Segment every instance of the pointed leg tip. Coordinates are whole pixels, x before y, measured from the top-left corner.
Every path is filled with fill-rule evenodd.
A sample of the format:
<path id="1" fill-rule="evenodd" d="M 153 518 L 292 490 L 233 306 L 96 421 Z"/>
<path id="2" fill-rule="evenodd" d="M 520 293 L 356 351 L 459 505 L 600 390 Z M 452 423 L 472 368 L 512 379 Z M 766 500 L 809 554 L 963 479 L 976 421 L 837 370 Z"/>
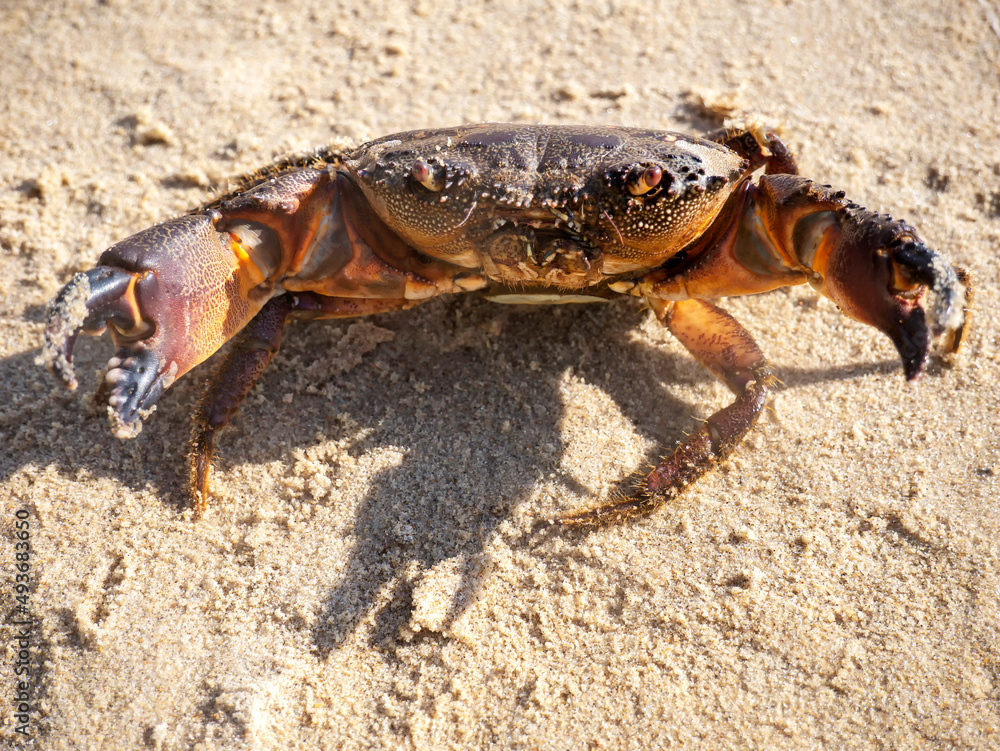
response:
<path id="1" fill-rule="evenodd" d="M 190 486 L 191 490 L 191 502 L 194 512 L 194 519 L 201 519 L 207 507 L 210 491 L 210 475 L 213 454 L 214 430 L 207 428 L 196 433 L 193 440 L 190 456 L 191 464 Z"/>
<path id="2" fill-rule="evenodd" d="M 79 386 L 71 360 L 57 348 L 48 346 L 48 341 L 43 346 L 41 351 L 34 361 L 35 366 L 46 368 L 51 373 L 70 391 L 75 391 Z"/>
<path id="3" fill-rule="evenodd" d="M 207 508 L 210 493 L 209 476 L 211 465 L 211 441 L 205 442 L 205 434 L 203 433 L 195 438 L 195 445 L 191 457 L 190 499 L 193 512 L 193 518 L 197 520 L 202 518 Z"/>
<path id="4" fill-rule="evenodd" d="M 653 494 L 640 491 L 633 495 L 617 494 L 607 502 L 597 507 L 575 511 L 550 520 L 551 526 L 574 531 L 586 532 L 623 523 L 640 517 L 647 516 L 669 500 L 666 496 L 660 497 Z"/>
<path id="5" fill-rule="evenodd" d="M 204 492 L 196 489 L 192 495 L 191 503 L 193 511 L 193 519 L 197 521 L 204 517 L 207 507 L 207 487 Z"/>

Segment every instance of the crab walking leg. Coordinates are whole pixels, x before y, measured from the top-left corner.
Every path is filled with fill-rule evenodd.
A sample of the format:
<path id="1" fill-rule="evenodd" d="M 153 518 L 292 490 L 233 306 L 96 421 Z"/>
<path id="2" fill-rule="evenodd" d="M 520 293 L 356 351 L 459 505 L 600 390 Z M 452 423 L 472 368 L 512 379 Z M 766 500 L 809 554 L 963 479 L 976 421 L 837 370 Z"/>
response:
<path id="1" fill-rule="evenodd" d="M 763 353 L 746 329 L 725 311 L 708 301 L 694 299 L 656 306 L 657 316 L 699 362 L 727 385 L 737 398 L 732 404 L 716 412 L 669 457 L 662 462 L 646 479 L 646 492 L 668 501 L 705 473 L 712 465 L 728 456 L 755 424 L 765 404 L 768 389 L 774 380 Z"/>
<path id="2" fill-rule="evenodd" d="M 218 369 L 196 412 L 195 419 L 195 432 L 191 454 L 193 500 L 196 516 L 201 516 L 205 508 L 209 492 L 209 474 L 215 434 L 228 424 L 279 348 L 283 329 L 291 310 L 291 302 L 286 294 L 271 299 L 237 336 L 228 357 Z"/>
<path id="3" fill-rule="evenodd" d="M 229 423 L 280 347 L 283 329 L 290 316 L 312 319 L 356 317 L 413 307 L 418 301 L 395 299 L 333 298 L 311 293 L 283 294 L 272 298 L 236 337 L 227 358 L 214 374 L 195 415 L 193 443 L 191 453 L 191 479 L 195 516 L 200 517 L 206 508 L 209 491 L 209 478 L 215 435 Z"/>
<path id="4" fill-rule="evenodd" d="M 699 362 L 726 384 L 736 395 L 735 401 L 712 415 L 651 472 L 634 495 L 619 498 L 601 507 L 571 514 L 558 520 L 562 525 L 588 527 L 618 522 L 636 516 L 649 513 L 675 498 L 733 451 L 757 421 L 765 403 L 768 390 L 773 379 L 763 353 L 747 331 L 730 315 L 712 303 L 704 300 L 691 299 L 675 302 L 651 301 L 657 316 Z"/>
<path id="5" fill-rule="evenodd" d="M 764 165 L 766 174 L 799 174 L 795 158 L 773 130 L 763 126 L 756 126 L 745 129 L 739 128 L 735 129 L 725 128 L 706 134 L 706 138 L 721 144 L 738 154 L 749 162 L 748 172 L 752 172 Z"/>

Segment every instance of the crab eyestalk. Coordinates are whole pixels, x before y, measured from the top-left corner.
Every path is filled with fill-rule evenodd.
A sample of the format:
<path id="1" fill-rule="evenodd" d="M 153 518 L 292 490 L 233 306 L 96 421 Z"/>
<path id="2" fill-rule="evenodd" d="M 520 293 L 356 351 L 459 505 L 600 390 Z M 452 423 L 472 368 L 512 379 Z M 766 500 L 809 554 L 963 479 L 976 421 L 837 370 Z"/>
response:
<path id="1" fill-rule="evenodd" d="M 97 267 L 74 277 L 59 293 L 47 311 L 43 360 L 71 390 L 78 386 L 72 363 L 72 351 L 79 332 L 97 335 L 110 328 L 116 354 L 109 361 L 105 379 L 109 388 L 108 409 L 115 434 L 121 438 L 135 437 L 141 430 L 141 420 L 153 410 L 156 400 L 177 378 L 211 355 L 257 313 L 273 291 L 264 281 L 274 271 L 281 253 L 277 238 L 271 230 L 252 221 L 234 222 L 222 228 L 218 211 L 172 219 L 128 238 L 103 252 Z"/>
<path id="2" fill-rule="evenodd" d="M 809 284 L 837 304 L 846 315 L 880 330 L 890 338 L 902 358 L 906 380 L 917 380 L 925 370 L 930 348 L 949 354 L 958 350 L 965 324 L 969 295 L 968 279 L 964 271 L 953 268 L 942 256 L 925 245 L 910 226 L 843 200 L 843 194 L 800 178 L 774 175 L 760 178 L 760 205 L 754 209 L 789 265 L 804 268 Z"/>

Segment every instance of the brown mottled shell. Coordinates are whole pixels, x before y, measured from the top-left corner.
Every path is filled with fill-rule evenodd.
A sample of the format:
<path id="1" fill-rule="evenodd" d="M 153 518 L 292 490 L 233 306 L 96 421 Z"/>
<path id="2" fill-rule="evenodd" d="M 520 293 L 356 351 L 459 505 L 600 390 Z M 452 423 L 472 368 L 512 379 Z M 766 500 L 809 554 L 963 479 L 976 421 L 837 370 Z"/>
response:
<path id="1" fill-rule="evenodd" d="M 415 131 L 384 137 L 361 146 L 345 159 L 343 170 L 359 185 L 380 217 L 403 238 L 423 253 L 469 268 L 479 268 L 497 281 L 527 283 L 538 281 L 565 286 L 583 286 L 612 275 L 648 268 L 665 260 L 696 239 L 714 219 L 748 167 L 744 159 L 718 143 L 677 133 L 609 126 L 560 126 L 485 124 L 438 130 Z"/>

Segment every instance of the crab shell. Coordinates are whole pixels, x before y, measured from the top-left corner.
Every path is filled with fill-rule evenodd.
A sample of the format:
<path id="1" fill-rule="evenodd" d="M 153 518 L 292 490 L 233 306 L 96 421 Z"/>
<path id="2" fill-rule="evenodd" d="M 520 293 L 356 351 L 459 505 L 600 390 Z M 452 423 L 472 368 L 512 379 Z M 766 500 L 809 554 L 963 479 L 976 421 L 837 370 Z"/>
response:
<path id="1" fill-rule="evenodd" d="M 677 133 L 606 127 L 505 125 L 490 124 L 452 129 L 408 132 L 369 142 L 345 160 L 344 167 L 382 220 L 418 251 L 463 268 L 481 269 L 489 279 L 508 284 L 542 283 L 577 288 L 592 285 L 605 278 L 653 268 L 704 234 L 747 169 L 747 160 L 718 143 Z M 655 170 L 657 184 L 641 183 L 648 170 Z"/>

